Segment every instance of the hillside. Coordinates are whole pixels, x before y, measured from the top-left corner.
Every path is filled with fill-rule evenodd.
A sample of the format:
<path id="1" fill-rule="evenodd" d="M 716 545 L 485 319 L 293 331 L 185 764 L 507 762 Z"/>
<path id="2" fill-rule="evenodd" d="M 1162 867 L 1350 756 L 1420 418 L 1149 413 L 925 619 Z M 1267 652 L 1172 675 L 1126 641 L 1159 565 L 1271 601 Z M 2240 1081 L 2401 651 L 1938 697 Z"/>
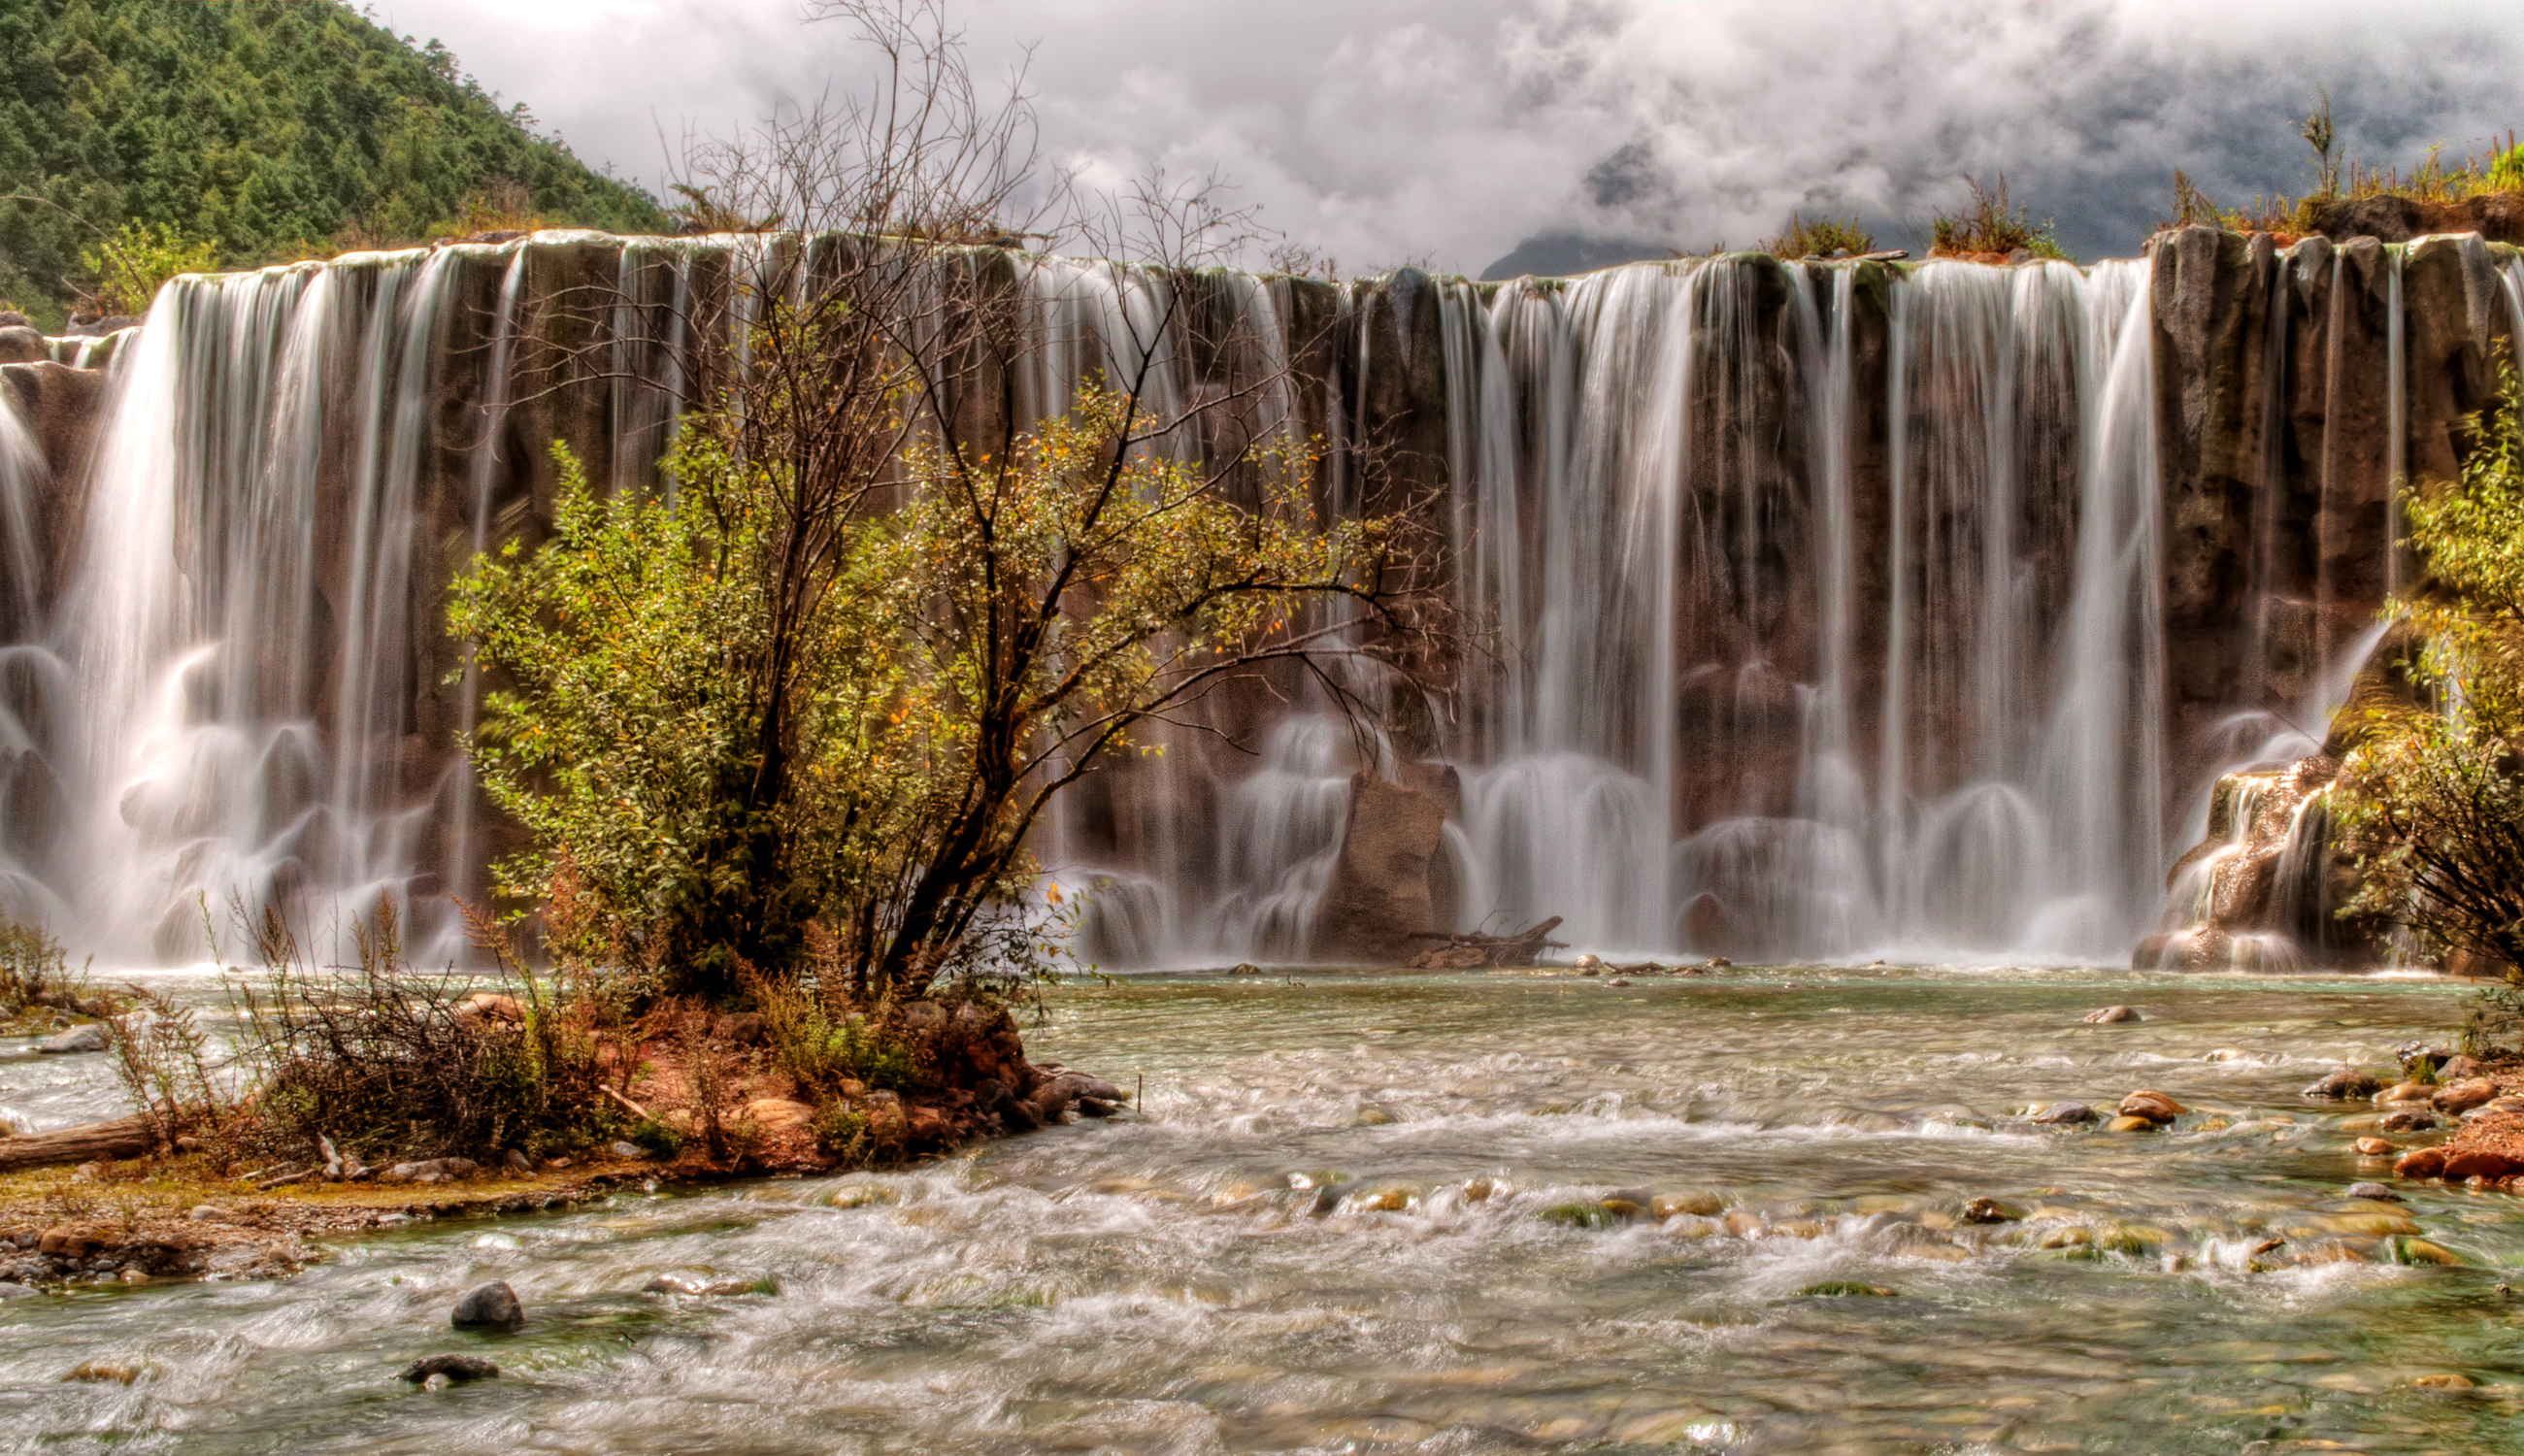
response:
<path id="1" fill-rule="evenodd" d="M 0 19 L 0 195 L 34 194 L 47 203 L 0 202 L 0 303 L 14 303 L 43 323 L 58 322 L 85 280 L 79 254 L 104 230 L 138 221 L 208 243 L 221 264 L 247 265 L 342 244 L 417 240 L 481 208 L 486 193 L 548 222 L 653 231 L 664 222 L 655 202 L 639 189 L 588 170 L 558 141 L 537 135 L 523 106 L 502 109 L 435 40 L 419 49 L 335 0 L 244 0 L 211 5 L 180 0 L 10 0 Z"/>

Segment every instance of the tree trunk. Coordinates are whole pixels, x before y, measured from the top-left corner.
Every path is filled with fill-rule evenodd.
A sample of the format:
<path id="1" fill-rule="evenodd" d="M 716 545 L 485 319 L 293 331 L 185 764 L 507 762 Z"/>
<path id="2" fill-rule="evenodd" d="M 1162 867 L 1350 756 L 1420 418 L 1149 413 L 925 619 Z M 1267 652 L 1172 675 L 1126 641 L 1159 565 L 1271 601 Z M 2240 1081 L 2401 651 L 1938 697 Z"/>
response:
<path id="1" fill-rule="evenodd" d="M 114 1121 L 82 1125 L 43 1134 L 0 1139 L 0 1174 L 39 1166 L 142 1156 L 152 1150 L 155 1139 L 143 1119 L 137 1116 Z"/>

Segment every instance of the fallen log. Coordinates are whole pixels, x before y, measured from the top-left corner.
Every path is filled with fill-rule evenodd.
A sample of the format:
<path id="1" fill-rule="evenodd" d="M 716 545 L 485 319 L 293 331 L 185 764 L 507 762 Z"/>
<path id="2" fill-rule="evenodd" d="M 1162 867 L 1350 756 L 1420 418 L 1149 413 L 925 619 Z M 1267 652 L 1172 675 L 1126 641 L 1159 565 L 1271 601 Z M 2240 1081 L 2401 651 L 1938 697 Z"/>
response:
<path id="1" fill-rule="evenodd" d="M 1556 915 L 1510 936 L 1493 936 L 1475 933 L 1412 932 L 1413 938 L 1445 942 L 1411 960 L 1413 969 L 1466 969 L 1481 966 L 1499 967 L 1534 964 L 1544 948 L 1566 948 L 1566 944 L 1549 939 L 1549 934 L 1563 921 Z"/>
<path id="2" fill-rule="evenodd" d="M 49 1165 L 142 1156 L 154 1149 L 155 1138 L 143 1119 L 136 1117 L 77 1126 L 35 1135 L 0 1138 L 0 1173 Z"/>

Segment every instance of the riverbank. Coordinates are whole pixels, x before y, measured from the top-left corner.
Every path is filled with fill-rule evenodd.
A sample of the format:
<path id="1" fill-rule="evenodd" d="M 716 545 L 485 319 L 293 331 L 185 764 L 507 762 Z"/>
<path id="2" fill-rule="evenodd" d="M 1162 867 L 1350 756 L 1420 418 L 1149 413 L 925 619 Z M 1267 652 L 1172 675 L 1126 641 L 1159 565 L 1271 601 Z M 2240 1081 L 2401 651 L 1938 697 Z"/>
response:
<path id="1" fill-rule="evenodd" d="M 171 1279 L 277 1279 L 293 1275 L 327 1256 L 323 1240 L 409 1227 L 423 1221 L 496 1217 L 576 1206 L 626 1184 L 655 1182 L 662 1170 L 624 1158 L 479 1181 L 420 1186 L 367 1183 L 309 1184 L 262 1190 L 254 1180 L 225 1178 L 197 1155 L 34 1169 L 0 1177 L 0 1281 L 30 1287 L 125 1285 Z"/>

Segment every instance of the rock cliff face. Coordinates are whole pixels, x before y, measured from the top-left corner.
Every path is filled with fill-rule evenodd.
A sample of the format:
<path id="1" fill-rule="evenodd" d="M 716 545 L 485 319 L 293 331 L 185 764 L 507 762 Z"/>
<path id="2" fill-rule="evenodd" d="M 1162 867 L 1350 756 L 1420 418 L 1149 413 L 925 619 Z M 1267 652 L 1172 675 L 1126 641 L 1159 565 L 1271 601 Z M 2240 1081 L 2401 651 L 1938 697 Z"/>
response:
<path id="1" fill-rule="evenodd" d="M 1581 942 L 1747 954 L 1854 953 L 1872 944 L 2116 954 L 2159 919 L 2170 850 L 2223 770 L 2269 777 L 2269 792 L 2221 789 L 2213 842 L 2240 846 L 2202 924 L 2232 937 L 2290 934 L 2257 886 L 2319 787 L 2321 748 L 2293 727 L 2334 707 L 2406 564 L 2389 549 L 2398 490 L 2451 474 L 2524 311 L 2524 264 L 2479 237 L 2272 243 L 2195 227 L 2159 237 L 2147 266 L 1787 264 L 1754 255 L 1488 285 L 1402 272 L 1345 285 L 1220 272 L 1164 276 L 988 253 L 973 265 L 1047 317 L 1093 329 L 1102 298 L 1174 297 L 1181 337 L 1166 384 L 1183 398 L 1251 397 L 1326 447 L 1324 510 L 1402 511 L 1433 546 L 1424 569 L 1455 595 L 1465 631 L 1448 647 L 1364 678 L 1392 783 L 1310 720 L 1305 683 L 1256 681 L 1223 689 L 1160 768 L 1098 774 L 1050 828 L 1069 872 L 1131 888 L 1145 911 L 1131 955 L 1402 958 L 1410 932 L 1566 914 Z M 743 249 L 726 243 L 547 235 L 180 284 L 134 335 L 52 350 L 113 370 L 41 361 L 0 366 L 42 478 L 21 481 L 36 619 L 17 633 L 82 687 L 19 683 L 6 706 L 30 732 L 6 782 L 40 783 L 55 808 L 1 847 L 14 896 L 51 917 L 177 954 L 201 893 L 261 898 L 308 889 L 466 891 L 504 841 L 452 755 L 479 695 L 442 623 L 446 581 L 478 545 L 544 533 L 558 487 L 555 439 L 615 488 L 649 488 L 677 405 L 727 366 Z M 1059 406 L 1060 370 L 1012 364 L 957 404 L 975 423 L 1020 421 Z M 135 715 L 90 761 L 49 745 L 76 701 Z M 183 655 L 208 643 L 175 721 L 138 721 Z"/>

